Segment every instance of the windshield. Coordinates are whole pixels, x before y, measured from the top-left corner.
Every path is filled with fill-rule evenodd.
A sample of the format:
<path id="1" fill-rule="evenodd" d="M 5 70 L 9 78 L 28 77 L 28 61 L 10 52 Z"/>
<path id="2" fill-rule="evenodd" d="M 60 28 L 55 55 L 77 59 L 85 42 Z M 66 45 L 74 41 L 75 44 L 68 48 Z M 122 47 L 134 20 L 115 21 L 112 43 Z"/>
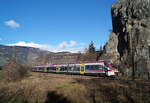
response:
<path id="1" fill-rule="evenodd" d="M 107 67 L 109 67 L 108 63 L 105 62 L 104 65 Z"/>
<path id="2" fill-rule="evenodd" d="M 110 68 L 105 66 L 104 67 L 103 66 L 104 70 L 110 70 Z"/>

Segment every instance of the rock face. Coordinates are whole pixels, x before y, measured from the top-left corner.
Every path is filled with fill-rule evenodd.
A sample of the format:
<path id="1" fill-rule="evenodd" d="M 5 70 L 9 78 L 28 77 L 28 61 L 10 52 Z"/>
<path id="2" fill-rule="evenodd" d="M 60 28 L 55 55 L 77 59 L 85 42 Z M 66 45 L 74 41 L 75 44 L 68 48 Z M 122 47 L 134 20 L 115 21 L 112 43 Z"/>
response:
<path id="1" fill-rule="evenodd" d="M 107 59 L 111 61 L 115 64 L 118 64 L 119 55 L 117 47 L 118 45 L 118 37 L 115 33 L 111 33 L 109 37 L 109 41 L 105 44 L 104 48 L 103 59 L 109 58 Z"/>
<path id="2" fill-rule="evenodd" d="M 123 66 L 122 70 L 127 77 L 130 77 L 132 74 L 132 66 L 136 67 L 135 68 L 135 77 L 142 78 L 147 78 L 147 73 L 150 69 L 150 0 L 119 0 L 118 2 L 112 5 L 112 15 L 113 31 L 118 38 L 118 41 L 117 50 L 120 56 L 120 60 Z M 134 62 L 134 65 L 131 64 L 133 64 Z"/>

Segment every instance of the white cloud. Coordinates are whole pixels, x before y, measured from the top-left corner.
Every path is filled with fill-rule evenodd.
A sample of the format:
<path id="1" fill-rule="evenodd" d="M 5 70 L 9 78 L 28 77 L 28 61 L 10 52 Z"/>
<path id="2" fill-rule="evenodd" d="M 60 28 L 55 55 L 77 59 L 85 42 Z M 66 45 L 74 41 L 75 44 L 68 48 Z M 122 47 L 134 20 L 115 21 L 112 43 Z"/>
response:
<path id="1" fill-rule="evenodd" d="M 19 42 L 12 44 L 7 44 L 10 46 L 21 46 L 32 47 L 39 48 L 45 50 L 50 50 L 54 47 L 47 45 L 37 44 L 32 42 L 28 42 L 20 41 Z"/>
<path id="2" fill-rule="evenodd" d="M 63 42 L 59 44 L 59 48 L 63 49 L 67 48 L 68 44 L 67 42 Z"/>
<path id="3" fill-rule="evenodd" d="M 0 38 L 0 42 L 2 39 L 3 38 Z"/>
<path id="4" fill-rule="evenodd" d="M 9 21 L 5 21 L 4 24 L 9 27 L 14 28 L 19 28 L 20 26 L 20 24 L 13 20 L 7 20 Z"/>
<path id="5" fill-rule="evenodd" d="M 70 46 L 76 46 L 77 44 L 77 42 L 72 40 L 70 42 Z"/>
<path id="6" fill-rule="evenodd" d="M 69 47 L 73 47 L 77 45 L 77 42 L 72 40 L 68 42 L 65 41 L 59 44 L 59 48 L 64 49 Z"/>
<path id="7" fill-rule="evenodd" d="M 72 41 L 72 40 L 68 42 L 65 41 L 61 43 L 56 46 L 48 45 L 39 44 L 31 42 L 26 42 L 22 41 L 12 44 L 7 44 L 10 46 L 23 46 L 32 47 L 39 48 L 43 50 L 47 50 L 53 52 L 59 52 L 66 51 L 75 53 L 76 52 L 83 51 L 84 50 L 84 46 L 79 44 L 75 41 Z"/>

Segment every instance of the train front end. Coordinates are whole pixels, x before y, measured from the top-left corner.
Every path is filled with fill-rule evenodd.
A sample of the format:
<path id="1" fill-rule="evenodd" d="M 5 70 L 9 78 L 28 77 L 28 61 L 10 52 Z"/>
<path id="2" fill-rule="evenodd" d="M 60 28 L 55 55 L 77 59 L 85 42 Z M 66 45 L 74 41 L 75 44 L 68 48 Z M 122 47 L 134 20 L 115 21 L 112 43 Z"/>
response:
<path id="1" fill-rule="evenodd" d="M 109 76 L 118 76 L 119 72 L 117 68 L 112 64 L 112 63 L 108 62 L 103 63 L 105 64 L 106 71 L 106 75 Z"/>

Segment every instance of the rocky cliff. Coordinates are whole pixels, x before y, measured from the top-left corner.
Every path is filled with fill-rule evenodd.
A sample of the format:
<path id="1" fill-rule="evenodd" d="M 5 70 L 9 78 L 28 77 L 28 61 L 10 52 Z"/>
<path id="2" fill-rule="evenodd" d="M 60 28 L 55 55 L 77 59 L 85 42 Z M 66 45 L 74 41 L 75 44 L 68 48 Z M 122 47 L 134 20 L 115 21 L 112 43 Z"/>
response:
<path id="1" fill-rule="evenodd" d="M 120 61 L 119 63 L 119 55 L 117 47 L 118 43 L 118 37 L 115 33 L 111 33 L 109 37 L 109 39 L 107 43 L 105 44 L 103 53 L 102 54 L 100 58 L 100 59 L 104 60 L 108 60 L 114 63 L 115 64 L 119 65 Z"/>
<path id="2" fill-rule="evenodd" d="M 142 78 L 147 78 L 147 73 L 150 69 L 150 0 L 119 0 L 118 2 L 112 5 L 112 12 L 111 10 L 112 16 L 113 30 L 114 34 L 112 35 L 116 35 L 118 39 L 117 48 L 118 54 L 119 52 L 120 61 L 122 65 L 122 69 L 121 69 L 127 77 L 129 77 L 131 76 L 133 71 L 133 67 L 134 67 L 135 77 Z M 134 66 L 133 64 L 134 62 Z"/>

